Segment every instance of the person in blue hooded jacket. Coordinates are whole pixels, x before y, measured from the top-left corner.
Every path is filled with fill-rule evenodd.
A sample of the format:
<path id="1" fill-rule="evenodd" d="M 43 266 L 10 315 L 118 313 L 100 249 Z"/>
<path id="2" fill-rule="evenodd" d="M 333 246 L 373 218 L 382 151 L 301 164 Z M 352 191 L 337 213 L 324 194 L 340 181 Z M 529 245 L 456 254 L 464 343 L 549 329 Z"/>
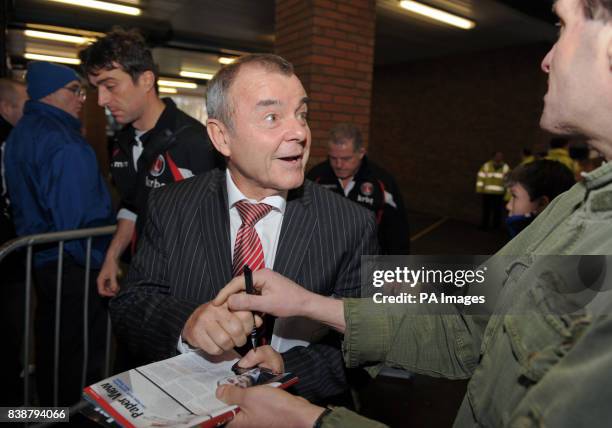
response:
<path id="1" fill-rule="evenodd" d="M 6 180 L 16 231 L 19 236 L 109 225 L 112 221 L 112 215 L 110 195 L 100 172 L 94 151 L 81 134 L 81 123 L 78 116 L 85 99 L 85 92 L 75 71 L 68 67 L 47 62 L 34 62 L 29 64 L 26 79 L 30 100 L 26 102 L 23 116 L 13 130 L 6 143 L 4 163 Z M 56 403 L 53 391 L 53 345 L 55 322 L 56 286 L 58 246 L 35 248 L 34 261 L 34 274 L 37 297 L 35 322 L 36 358 L 36 377 L 41 405 L 71 405 L 79 400 L 81 391 L 81 367 L 83 360 L 83 302 L 85 275 L 86 244 L 84 240 L 66 242 L 62 272 L 61 323 L 59 366 L 59 389 Z M 95 380 L 101 372 L 103 354 L 105 319 L 104 307 L 95 289 L 96 270 L 101 265 L 108 241 L 95 239 L 92 246 L 89 300 L 89 324 L 90 332 L 87 382 Z"/>

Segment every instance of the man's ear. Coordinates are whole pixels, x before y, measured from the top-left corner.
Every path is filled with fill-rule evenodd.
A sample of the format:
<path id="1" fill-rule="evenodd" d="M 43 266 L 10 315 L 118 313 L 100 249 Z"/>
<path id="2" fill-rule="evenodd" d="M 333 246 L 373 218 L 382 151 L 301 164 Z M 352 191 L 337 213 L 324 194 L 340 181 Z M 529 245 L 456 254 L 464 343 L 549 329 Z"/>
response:
<path id="1" fill-rule="evenodd" d="M 0 116 L 4 118 L 6 118 L 10 109 L 10 106 L 8 102 L 4 100 L 0 100 Z"/>
<path id="2" fill-rule="evenodd" d="M 149 70 L 147 70 L 142 73 L 138 78 L 138 84 L 143 86 L 147 91 L 151 89 L 155 90 L 155 76 L 153 72 Z"/>
<path id="3" fill-rule="evenodd" d="M 537 201 L 538 203 L 537 212 L 539 213 L 543 211 L 548 205 L 550 203 L 550 199 L 548 196 L 544 195 L 542 196 L 540 196 Z"/>
<path id="4" fill-rule="evenodd" d="M 230 157 L 231 151 L 229 141 L 229 132 L 223 123 L 216 119 L 210 119 L 210 117 L 207 121 L 207 132 L 212 143 L 216 150 L 221 153 L 225 157 Z"/>
<path id="5" fill-rule="evenodd" d="M 366 149 L 364 147 L 360 147 L 358 150 L 359 156 L 360 161 L 365 156 L 366 152 Z"/>

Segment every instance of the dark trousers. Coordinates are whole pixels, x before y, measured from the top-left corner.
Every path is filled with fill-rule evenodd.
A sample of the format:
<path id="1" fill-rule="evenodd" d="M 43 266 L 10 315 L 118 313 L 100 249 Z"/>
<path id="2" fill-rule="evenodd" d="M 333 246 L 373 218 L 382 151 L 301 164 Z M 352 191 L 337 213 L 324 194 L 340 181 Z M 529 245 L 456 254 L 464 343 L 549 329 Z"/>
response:
<path id="1" fill-rule="evenodd" d="M 83 329 L 84 321 L 84 297 L 85 269 L 66 259 L 63 267 L 60 317 L 58 406 L 71 406 L 80 400 L 83 387 L 101 379 L 104 365 L 106 332 L 106 308 L 96 289 L 97 270 L 91 270 L 89 279 L 88 330 L 88 357 L 85 384 L 82 384 L 84 349 Z M 35 269 L 37 300 L 35 319 L 35 341 L 36 380 L 40 406 L 53 406 L 54 364 L 54 350 L 57 270 L 56 263 Z"/>
<path id="2" fill-rule="evenodd" d="M 0 355 L 0 377 L 3 381 L 0 390 L 0 406 L 17 406 L 23 404 L 23 380 L 20 376 L 22 369 L 22 346 L 24 331 L 25 306 L 24 302 L 25 292 L 24 267 L 19 254 L 10 256 L 0 264 L 0 324 L 3 333 L 1 337 L 4 343 L 4 350 Z"/>
<path id="3" fill-rule="evenodd" d="M 481 226 L 484 230 L 489 228 L 490 220 L 492 220 L 491 224 L 493 228 L 499 228 L 501 224 L 501 220 L 504 200 L 503 199 L 504 195 L 502 194 L 499 195 L 495 194 L 483 194 L 482 203 L 482 215 Z"/>

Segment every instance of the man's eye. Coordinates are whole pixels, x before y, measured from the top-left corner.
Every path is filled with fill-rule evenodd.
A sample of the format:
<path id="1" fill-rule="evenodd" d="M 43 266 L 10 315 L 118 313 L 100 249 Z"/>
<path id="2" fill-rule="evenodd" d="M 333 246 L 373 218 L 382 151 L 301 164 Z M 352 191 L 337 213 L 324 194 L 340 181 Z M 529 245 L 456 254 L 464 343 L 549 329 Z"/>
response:
<path id="1" fill-rule="evenodd" d="M 272 123 L 276 121 L 277 119 L 277 115 L 272 113 L 271 114 L 267 114 L 264 119 L 266 121 L 270 123 Z"/>
<path id="2" fill-rule="evenodd" d="M 308 113 L 309 112 L 305 111 L 300 113 L 299 112 L 298 117 L 304 121 L 306 121 L 308 118 Z"/>

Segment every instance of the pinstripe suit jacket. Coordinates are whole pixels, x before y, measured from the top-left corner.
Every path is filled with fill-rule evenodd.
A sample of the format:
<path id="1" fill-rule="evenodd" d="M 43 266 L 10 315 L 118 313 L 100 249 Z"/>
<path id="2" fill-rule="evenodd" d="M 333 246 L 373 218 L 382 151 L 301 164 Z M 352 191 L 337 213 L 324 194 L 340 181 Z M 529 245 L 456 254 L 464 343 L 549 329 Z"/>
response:
<path id="1" fill-rule="evenodd" d="M 176 346 L 183 327 L 191 313 L 201 304 L 212 300 L 223 286 L 231 280 L 231 258 L 228 208 L 225 173 L 219 169 L 154 191 L 149 197 L 148 220 L 122 291 L 110 304 L 114 329 L 120 340 L 148 361 L 167 358 L 177 353 Z M 368 210 L 307 180 L 303 186 L 289 193 L 273 269 L 315 293 L 345 297 L 356 297 L 360 295 L 360 257 L 365 254 L 374 254 L 378 250 L 374 217 Z M 296 347 L 283 354 L 286 369 L 301 377 L 295 391 L 310 399 L 317 399 L 342 392 L 346 387 L 345 373 L 338 339 L 306 347 Z"/>

